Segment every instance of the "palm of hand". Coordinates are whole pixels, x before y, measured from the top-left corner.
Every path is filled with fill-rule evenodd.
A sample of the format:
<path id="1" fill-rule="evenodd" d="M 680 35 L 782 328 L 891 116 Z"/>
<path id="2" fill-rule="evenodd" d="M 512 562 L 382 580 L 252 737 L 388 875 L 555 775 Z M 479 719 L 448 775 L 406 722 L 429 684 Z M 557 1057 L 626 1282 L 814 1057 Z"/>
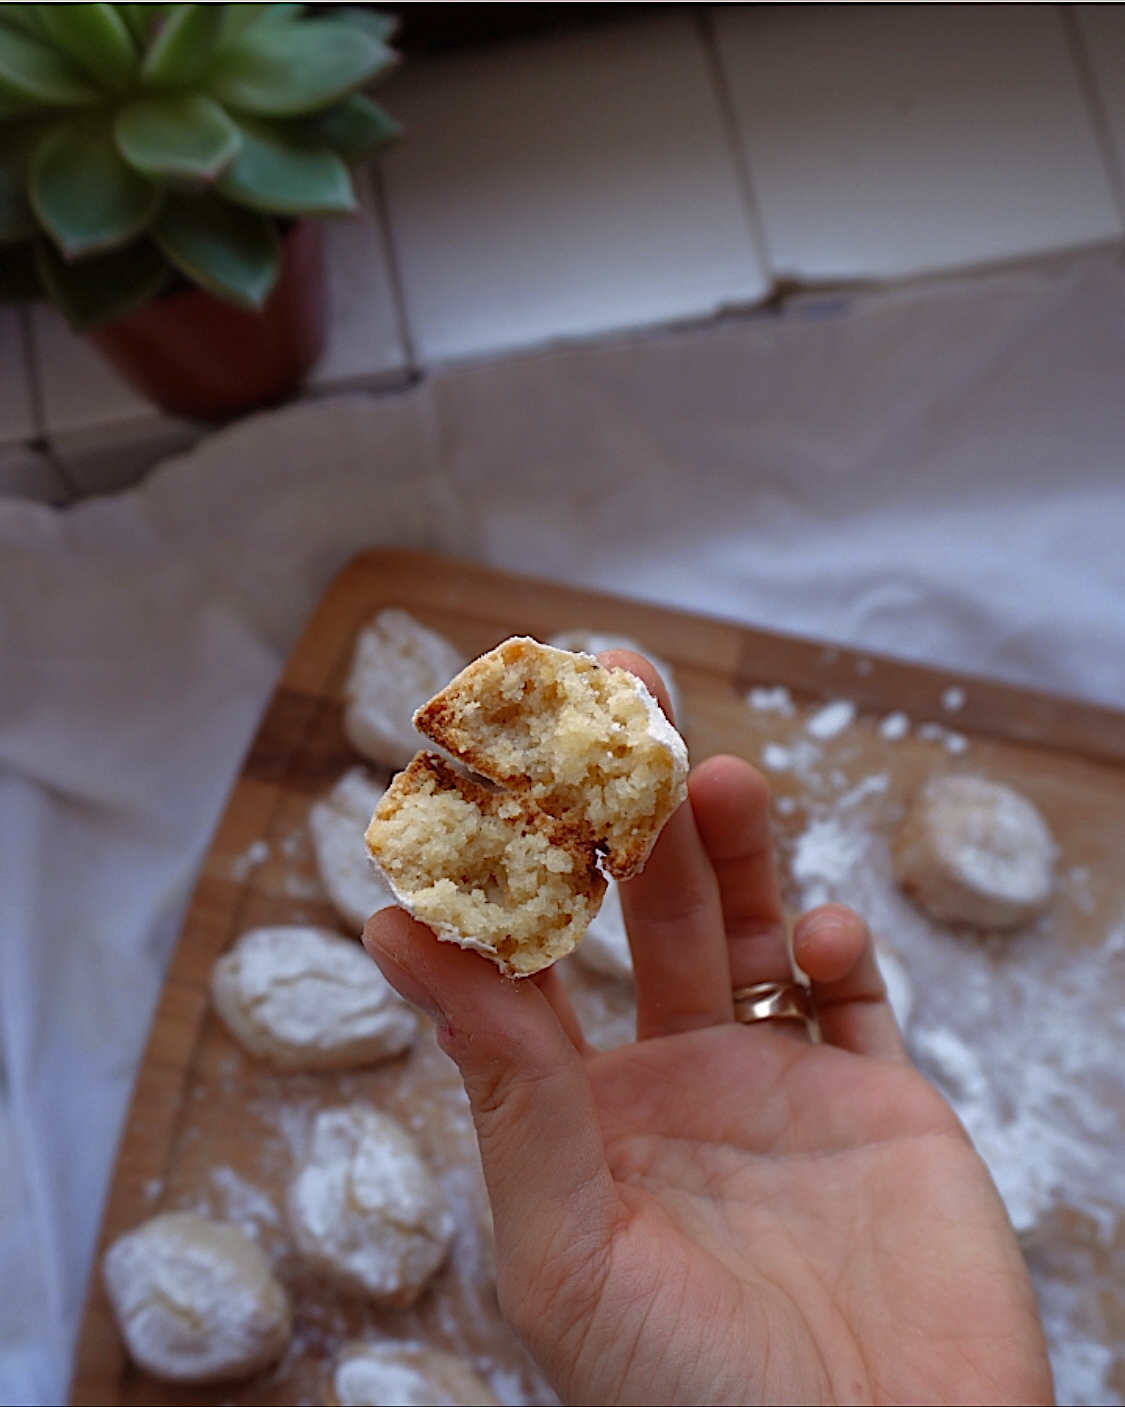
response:
<path id="1" fill-rule="evenodd" d="M 733 1402 L 752 1400 L 801 1402 L 942 1401 L 944 1384 L 959 1377 L 970 1401 L 1006 1400 L 1023 1372 L 1027 1402 L 1044 1396 L 1036 1308 L 998 1196 L 949 1108 L 917 1072 L 826 1046 L 806 1046 L 769 1031 L 724 1027 L 668 1037 L 589 1058 L 587 1064 L 621 1212 L 609 1243 L 587 1248 L 599 1294 L 582 1300 L 580 1353 L 558 1336 L 558 1291 L 548 1271 L 518 1316 L 532 1339 L 548 1324 L 553 1338 L 539 1350 L 549 1362 L 563 1345 L 568 1401 Z M 605 1391 L 615 1381 L 622 1385 L 619 1398 Z"/>
<path id="2" fill-rule="evenodd" d="M 793 928 L 793 952 L 807 977 L 824 1044 L 812 1045 L 793 1023 L 738 1024 L 732 993 L 760 982 L 788 982 L 793 975 L 771 847 L 768 791 L 761 777 L 737 758 L 713 758 L 692 772 L 689 802 L 667 824 L 644 872 L 621 890 L 636 978 L 638 1042 L 601 1055 L 588 1047 L 555 968 L 528 982 L 506 983 L 484 959 L 442 943 L 397 910 L 374 915 L 365 938 L 396 988 L 434 1014 L 442 1047 L 458 1063 L 472 1108 L 495 1219 L 500 1300 L 506 1316 L 565 1401 L 602 1403 L 885 1402 L 1050 1402 L 1050 1374 L 1030 1280 L 991 1179 L 946 1103 L 911 1066 L 887 999 L 868 931 L 857 915 L 832 904 L 804 915 Z"/>

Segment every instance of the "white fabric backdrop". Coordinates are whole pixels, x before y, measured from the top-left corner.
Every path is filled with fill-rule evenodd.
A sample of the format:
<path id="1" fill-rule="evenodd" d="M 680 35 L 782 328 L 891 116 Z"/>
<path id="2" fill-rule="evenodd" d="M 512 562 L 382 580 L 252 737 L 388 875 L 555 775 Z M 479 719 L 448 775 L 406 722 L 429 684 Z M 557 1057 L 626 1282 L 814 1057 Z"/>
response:
<path id="1" fill-rule="evenodd" d="M 194 875 L 281 661 L 332 575 L 358 549 L 381 543 L 436 547 L 503 566 L 1125 706 L 1125 269 L 1105 254 L 1046 269 L 1018 271 L 600 347 L 555 351 L 443 374 L 402 395 L 304 404 L 243 422 L 164 466 L 136 491 L 62 510 L 0 499 L 0 1402 L 62 1399 L 106 1182 L 138 1055 Z"/>

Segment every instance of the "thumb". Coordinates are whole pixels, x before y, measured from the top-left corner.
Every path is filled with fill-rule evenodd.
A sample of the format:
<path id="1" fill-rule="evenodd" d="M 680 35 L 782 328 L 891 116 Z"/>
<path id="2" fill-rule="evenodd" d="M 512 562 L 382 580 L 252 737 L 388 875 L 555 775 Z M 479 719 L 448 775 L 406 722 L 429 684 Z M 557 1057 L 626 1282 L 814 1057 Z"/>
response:
<path id="1" fill-rule="evenodd" d="M 439 1044 L 459 1067 L 470 1103 L 495 1222 L 499 1292 L 506 1316 L 521 1330 L 523 1320 L 549 1314 L 548 1324 L 575 1322 L 558 1301 L 576 1293 L 579 1302 L 592 1309 L 592 1267 L 601 1264 L 619 1212 L 616 1193 L 608 1168 L 592 1091 L 582 1059 L 545 996 L 532 981 L 504 978 L 493 964 L 479 954 L 436 940 L 432 932 L 398 908 L 381 910 L 367 922 L 363 942 L 392 986 L 437 1022 Z"/>

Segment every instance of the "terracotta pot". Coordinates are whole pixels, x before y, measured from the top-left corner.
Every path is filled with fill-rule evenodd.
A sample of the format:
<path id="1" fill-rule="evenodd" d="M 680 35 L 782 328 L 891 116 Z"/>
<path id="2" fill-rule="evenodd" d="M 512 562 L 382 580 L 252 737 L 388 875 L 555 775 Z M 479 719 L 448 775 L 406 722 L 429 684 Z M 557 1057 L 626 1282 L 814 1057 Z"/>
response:
<path id="1" fill-rule="evenodd" d="M 313 221 L 295 225 L 285 236 L 282 267 L 275 287 L 260 314 L 238 308 L 196 287 L 172 293 L 115 322 L 91 330 L 87 336 L 132 385 L 166 411 L 192 419 L 219 420 L 281 400 L 292 392 L 315 362 L 324 344 L 327 310 L 322 227 Z"/>

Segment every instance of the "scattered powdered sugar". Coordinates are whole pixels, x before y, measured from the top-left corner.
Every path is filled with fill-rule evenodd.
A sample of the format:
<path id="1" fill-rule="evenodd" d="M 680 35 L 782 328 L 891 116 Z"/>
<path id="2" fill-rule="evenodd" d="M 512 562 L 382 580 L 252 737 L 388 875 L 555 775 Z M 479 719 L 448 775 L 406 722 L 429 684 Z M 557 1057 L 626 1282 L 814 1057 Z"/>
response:
<path id="1" fill-rule="evenodd" d="M 243 1178 L 230 1166 L 221 1165 L 211 1168 L 210 1179 L 222 1199 L 223 1219 L 236 1225 L 251 1238 L 258 1239 L 262 1226 L 277 1228 L 281 1223 L 280 1214 L 272 1201 L 265 1192 Z"/>
<path id="2" fill-rule="evenodd" d="M 910 720 L 907 714 L 901 711 L 894 711 L 883 718 L 880 722 L 877 730 L 880 737 L 886 741 L 900 741 L 908 735 L 910 730 Z"/>
<path id="3" fill-rule="evenodd" d="M 801 887 L 803 908 L 809 908 L 831 901 L 862 857 L 864 849 L 863 839 L 836 817 L 827 816 L 812 821 L 796 842 L 791 862 L 791 872 L 794 879 Z"/>
<path id="4" fill-rule="evenodd" d="M 816 744 L 806 740 L 799 740 L 789 748 L 770 741 L 763 746 L 761 760 L 763 766 L 775 772 L 792 771 L 803 777 L 820 758 L 822 752 Z"/>
<path id="5" fill-rule="evenodd" d="M 810 716 L 806 723 L 806 731 L 813 737 L 821 741 L 825 741 L 834 738 L 852 725 L 856 717 L 856 706 L 851 700 L 835 700 L 826 704 Z"/>
<path id="6" fill-rule="evenodd" d="M 949 712 L 956 712 L 963 708 L 967 699 L 965 690 L 957 686 L 950 686 L 942 692 L 941 699 L 942 707 Z"/>
<path id="7" fill-rule="evenodd" d="M 244 852 L 233 860 L 230 865 L 230 876 L 233 881 L 240 883 L 246 879 L 253 869 L 261 866 L 269 858 L 270 852 L 269 846 L 263 839 L 257 839 Z"/>
<path id="8" fill-rule="evenodd" d="M 968 749 L 969 743 L 968 739 L 964 734 L 948 729 L 936 722 L 928 721 L 918 726 L 917 733 L 918 738 L 923 741 L 939 743 L 952 755 L 960 755 Z"/>
<path id="9" fill-rule="evenodd" d="M 771 687 L 763 686 L 751 688 L 747 695 L 747 703 L 753 709 L 760 712 L 777 713 L 784 717 L 793 717 L 795 709 L 791 694 L 788 688 L 780 685 Z"/>
<path id="10" fill-rule="evenodd" d="M 1110 971 L 1125 950 L 1125 913 L 1098 949 L 1069 945 L 1049 917 L 1006 938 L 966 938 L 930 921 L 901 893 L 893 879 L 889 842 L 894 826 L 884 807 L 884 789 L 859 786 L 846 796 L 814 802 L 806 827 L 794 840 L 789 870 L 803 908 L 832 900 L 850 904 L 866 918 L 874 934 L 891 942 L 909 977 L 916 1001 L 908 1043 L 918 1066 L 947 1096 L 989 1168 L 1025 1246 L 1041 1300 L 1062 1402 L 1121 1402 L 1120 1383 L 1111 1389 L 1107 1373 L 1123 1368 L 1105 1342 L 1115 1342 L 1120 1330 L 1101 1316 L 1098 1286 L 1089 1279 L 1060 1280 L 1052 1229 L 1060 1216 L 1089 1215 L 1100 1206 L 1125 1231 L 1125 1164 L 1120 1156 L 1121 1133 L 1116 1112 L 1125 1100 L 1125 1064 L 1108 1032 L 1125 1029 L 1125 1011 L 1119 1011 Z M 1073 887 L 1093 886 L 1091 875 L 1071 874 Z"/>

